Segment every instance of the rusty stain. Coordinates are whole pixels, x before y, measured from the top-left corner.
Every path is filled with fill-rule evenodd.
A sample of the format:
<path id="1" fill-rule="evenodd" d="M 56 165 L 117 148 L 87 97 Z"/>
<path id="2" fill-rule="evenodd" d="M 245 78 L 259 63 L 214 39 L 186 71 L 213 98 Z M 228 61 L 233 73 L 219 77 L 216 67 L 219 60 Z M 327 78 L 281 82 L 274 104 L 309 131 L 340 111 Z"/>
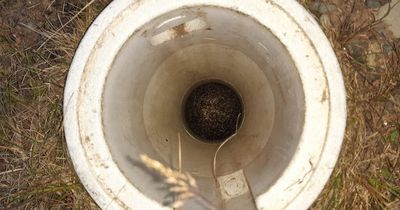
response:
<path id="1" fill-rule="evenodd" d="M 325 88 L 322 94 L 322 96 L 320 102 L 323 103 L 328 99 L 328 92 L 326 88 Z"/>
<path id="2" fill-rule="evenodd" d="M 180 24 L 182 25 L 175 26 L 173 29 L 175 34 L 175 38 L 177 37 L 181 37 L 188 33 L 185 28 L 186 28 L 186 24 Z"/>
<path id="3" fill-rule="evenodd" d="M 86 144 L 90 144 L 91 141 L 89 136 L 86 136 L 85 138 L 85 142 Z"/>

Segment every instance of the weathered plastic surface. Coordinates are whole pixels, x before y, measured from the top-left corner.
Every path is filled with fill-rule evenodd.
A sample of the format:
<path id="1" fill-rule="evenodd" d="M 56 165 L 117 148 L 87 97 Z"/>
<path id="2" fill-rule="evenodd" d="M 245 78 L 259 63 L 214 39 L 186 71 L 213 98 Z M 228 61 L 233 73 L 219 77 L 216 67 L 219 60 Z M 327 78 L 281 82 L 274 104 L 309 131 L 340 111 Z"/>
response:
<path id="1" fill-rule="evenodd" d="M 191 86 L 202 80 L 217 79 L 223 80 L 233 86 L 241 95 L 244 105 L 244 121 L 237 135 L 219 153 L 217 165 L 217 177 L 230 177 L 241 171 L 234 183 L 224 181 L 226 209 L 248 209 L 250 202 L 259 209 L 307 209 L 322 190 L 337 160 L 344 133 L 346 114 L 344 86 L 339 66 L 330 44 L 314 19 L 295 0 L 141 0 L 114 0 L 98 17 L 85 35 L 75 55 L 67 80 L 64 99 L 64 122 L 67 144 L 75 169 L 85 187 L 102 209 L 168 209 L 160 204 L 166 193 L 152 177 L 135 164 L 140 154 L 145 154 L 166 164 L 177 168 L 177 133 L 182 134 L 182 168 L 195 176 L 204 195 L 215 203 L 221 192 L 216 189 L 212 173 L 212 157 L 218 145 L 205 143 L 195 139 L 186 132 L 183 121 L 181 104 L 184 96 Z M 197 202 L 189 202 L 181 209 L 204 209 Z M 246 178 L 246 183 L 239 182 L 242 175 Z"/>

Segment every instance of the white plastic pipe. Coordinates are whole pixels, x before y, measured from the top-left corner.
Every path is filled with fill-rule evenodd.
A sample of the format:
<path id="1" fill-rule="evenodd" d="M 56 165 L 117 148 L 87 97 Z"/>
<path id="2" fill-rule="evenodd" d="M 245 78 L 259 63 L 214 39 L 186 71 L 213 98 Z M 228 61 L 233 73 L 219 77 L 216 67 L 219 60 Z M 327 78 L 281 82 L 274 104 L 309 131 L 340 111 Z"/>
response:
<path id="1" fill-rule="evenodd" d="M 166 194 L 147 172 L 134 164 L 142 153 L 167 165 L 177 168 L 177 133 L 182 134 L 182 170 L 187 171 L 195 177 L 203 194 L 211 201 L 217 203 L 220 194 L 224 200 L 226 209 L 246 209 L 248 201 L 246 194 L 251 192 L 257 209 L 307 209 L 317 197 L 327 181 L 338 157 L 344 133 L 346 114 L 344 86 L 339 65 L 329 42 L 311 15 L 294 0 L 124 0 L 114 0 L 94 21 L 82 40 L 76 53 L 67 78 L 64 100 L 65 133 L 69 151 L 76 171 L 85 187 L 100 207 L 104 209 L 169 209 L 161 204 Z M 217 190 L 212 174 L 212 159 L 218 144 L 203 143 L 189 134 L 182 117 L 182 106 L 186 94 L 195 85 L 206 80 L 220 80 L 231 85 L 241 96 L 244 108 L 244 118 L 236 136 L 222 148 L 218 157 L 217 174 L 221 189 Z M 205 209 L 196 202 L 188 202 L 182 209 Z"/>

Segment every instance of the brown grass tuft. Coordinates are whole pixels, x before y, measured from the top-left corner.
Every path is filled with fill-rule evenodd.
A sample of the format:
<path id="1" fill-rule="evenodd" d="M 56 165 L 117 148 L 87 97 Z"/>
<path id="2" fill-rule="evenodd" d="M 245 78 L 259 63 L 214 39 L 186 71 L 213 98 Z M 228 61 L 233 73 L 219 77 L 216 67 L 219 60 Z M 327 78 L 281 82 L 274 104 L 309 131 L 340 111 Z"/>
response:
<path id="1" fill-rule="evenodd" d="M 0 209 L 46 209 L 50 208 L 71 209 L 98 209 L 81 185 L 75 174 L 69 159 L 64 140 L 62 124 L 62 106 L 63 88 L 67 70 L 75 49 L 88 26 L 108 1 L 97 1 L 74 19 L 68 23 L 79 10 L 85 6 L 85 1 L 47 1 L 35 0 L 29 1 L 18 0 L 14 1 L 0 1 L 0 127 Z"/>
<path id="2" fill-rule="evenodd" d="M 309 2 L 308 7 L 315 2 L 326 2 L 333 3 L 337 9 L 324 14 L 314 13 L 319 20 L 325 32 L 333 45 L 342 68 L 347 94 L 348 116 L 346 134 L 340 157 L 329 182 L 312 209 L 400 209 L 400 141 L 399 137 L 400 123 L 400 39 L 396 40 L 380 21 L 374 18 L 373 10 L 366 7 L 362 1 L 337 1 L 317 1 Z"/>

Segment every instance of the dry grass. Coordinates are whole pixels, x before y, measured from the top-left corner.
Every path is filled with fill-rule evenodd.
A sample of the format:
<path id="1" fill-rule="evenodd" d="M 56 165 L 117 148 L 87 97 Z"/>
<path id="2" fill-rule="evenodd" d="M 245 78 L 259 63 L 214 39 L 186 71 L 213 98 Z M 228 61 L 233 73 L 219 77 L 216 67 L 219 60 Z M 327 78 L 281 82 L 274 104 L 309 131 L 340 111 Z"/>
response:
<path id="1" fill-rule="evenodd" d="M 0 0 L 0 190 L 0 208 L 33 209 L 59 208 L 64 209 L 98 209 L 79 183 L 68 157 L 62 130 L 62 98 L 64 81 L 74 50 L 90 23 L 110 0 L 96 1 L 78 15 L 76 14 L 90 1 L 46 1 L 32 0 L 33 4 L 28 6 L 24 0 L 10 1 Z M 316 14 L 335 49 L 341 64 L 346 85 L 348 104 L 348 123 L 346 135 L 341 155 L 330 181 L 321 195 L 314 205 L 312 209 L 393 209 L 400 208 L 400 142 L 399 137 L 400 123 L 400 41 L 392 38 L 373 17 L 370 11 L 359 1 L 330 0 L 338 9 L 324 15 Z M 41 20 L 32 10 L 37 10 L 39 14 L 46 13 L 49 7 L 53 12 Z M 18 7 L 26 9 L 28 18 L 22 18 L 21 11 Z M 316 1 L 302 0 L 303 5 L 309 6 Z"/>
<path id="2" fill-rule="evenodd" d="M 342 68 L 347 92 L 348 115 L 346 135 L 339 160 L 328 184 L 319 198 L 314 205 L 313 209 L 400 209 L 400 141 L 399 137 L 400 123 L 400 40 L 393 39 L 380 23 L 380 20 L 375 20 L 371 10 L 366 8 L 361 1 L 329 1 L 334 2 L 338 9 L 322 16 L 317 15 L 320 19 L 321 24 L 334 47 Z"/>
<path id="3" fill-rule="evenodd" d="M 141 155 L 140 159 L 144 165 L 155 173 L 163 179 L 164 183 L 168 185 L 168 190 L 170 193 L 166 196 L 174 198 L 169 202 L 164 204 L 173 208 L 180 208 L 183 206 L 184 202 L 190 199 L 196 199 L 200 201 L 207 209 L 212 210 L 216 210 L 215 205 L 211 203 L 208 199 L 203 196 L 198 188 L 196 180 L 188 173 L 182 172 L 179 170 L 174 170 L 170 168 L 165 166 L 161 163 L 157 161 L 152 159 L 145 155 Z"/>
<path id="4" fill-rule="evenodd" d="M 65 145 L 62 124 L 62 106 L 63 88 L 67 70 L 75 49 L 84 32 L 91 22 L 106 4 L 106 1 L 97 2 L 78 16 L 69 24 L 65 24 L 84 6 L 84 2 L 74 1 L 54 3 L 54 1 L 32 1 L 31 5 L 25 1 L 0 1 L 0 157 L 0 209 L 8 208 L 19 209 L 47 209 L 51 208 L 66 209 L 96 209 L 97 207 L 91 200 L 77 178 L 69 159 Z M 54 10 L 51 14 L 47 10 Z"/>

